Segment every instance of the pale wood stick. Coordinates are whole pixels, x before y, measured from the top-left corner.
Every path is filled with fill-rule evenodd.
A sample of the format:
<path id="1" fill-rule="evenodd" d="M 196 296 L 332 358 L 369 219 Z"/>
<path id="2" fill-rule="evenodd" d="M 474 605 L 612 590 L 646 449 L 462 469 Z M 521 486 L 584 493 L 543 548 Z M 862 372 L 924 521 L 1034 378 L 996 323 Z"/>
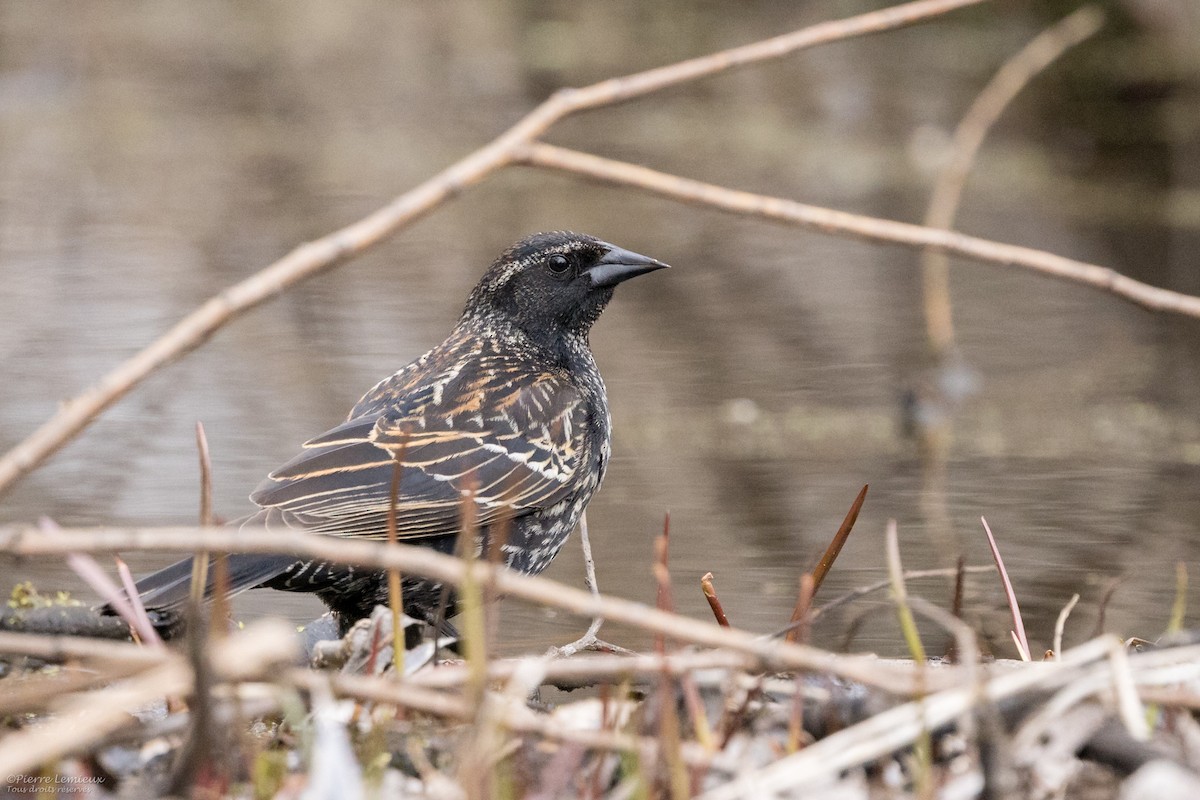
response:
<path id="1" fill-rule="evenodd" d="M 874 657 L 842 656 L 811 647 L 761 638 L 750 633 L 661 611 L 642 603 L 591 593 L 544 578 L 526 575 L 478 561 L 469 566 L 460 559 L 417 546 L 312 534 L 296 531 L 241 530 L 202 528 L 112 528 L 78 529 L 50 538 L 29 527 L 0 527 L 0 551 L 21 555 L 79 552 L 141 551 L 190 552 L 198 549 L 250 553 L 286 553 L 305 558 L 386 569 L 394 568 L 457 586 L 471 573 L 470 580 L 481 582 L 493 581 L 498 593 L 569 611 L 589 619 L 601 616 L 611 622 L 626 624 L 682 642 L 711 647 L 722 647 L 758 658 L 762 669 L 805 669 L 835 674 L 897 693 L 908 693 L 913 687 L 910 672 L 891 669 Z"/>
<path id="2" fill-rule="evenodd" d="M 728 188 L 556 146 L 535 142 L 525 146 L 517 153 L 521 163 L 574 173 L 606 182 L 633 187 L 676 200 L 713 207 L 736 214 L 757 217 L 813 229 L 825 233 L 935 250 L 981 262 L 1022 267 L 1056 278 L 1083 284 L 1108 292 L 1147 309 L 1200 318 L 1200 298 L 1146 284 L 1123 275 L 1110 268 L 1068 258 L 1032 248 L 992 241 L 953 231 L 866 216 Z"/>

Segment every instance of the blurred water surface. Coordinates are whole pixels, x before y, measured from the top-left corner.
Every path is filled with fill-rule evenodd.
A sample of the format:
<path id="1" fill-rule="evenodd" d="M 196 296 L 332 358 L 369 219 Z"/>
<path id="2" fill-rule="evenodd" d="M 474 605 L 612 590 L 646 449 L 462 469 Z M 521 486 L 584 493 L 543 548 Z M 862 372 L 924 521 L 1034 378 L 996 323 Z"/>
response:
<path id="1" fill-rule="evenodd" d="M 293 290 L 221 331 L 207 345 L 151 378 L 0 502 L 0 523 L 52 516 L 62 525 L 175 524 L 195 520 L 198 482 L 191 426 L 203 420 L 214 457 L 217 511 L 230 518 L 248 511 L 247 492 L 305 439 L 337 423 L 364 390 L 445 337 L 477 276 L 506 244 L 536 229 L 582 229 L 677 267 L 623 287 L 592 335 L 615 417 L 615 458 L 589 514 L 604 589 L 651 601 L 651 545 L 670 510 L 676 599 L 687 614 L 708 615 L 696 582 L 710 569 L 733 622 L 763 632 L 787 621 L 800 571 L 811 567 L 862 484 L 872 484 L 865 511 L 822 596 L 881 578 L 885 520 L 898 519 L 906 567 L 988 561 L 978 517 L 989 517 L 1025 608 L 1035 649 L 1048 645 L 1056 613 L 1074 591 L 1084 595 L 1066 641 L 1090 636 L 1105 587 L 1120 576 L 1105 623 L 1118 634 L 1154 637 L 1167 622 L 1177 561 L 1195 566 L 1200 535 L 1200 321 L 1153 315 L 1103 294 L 1010 269 L 954 262 L 951 281 L 961 349 L 979 391 L 955 409 L 941 400 L 924 339 L 917 254 L 731 216 L 554 174 L 512 169 L 471 190 L 365 256 Z M 304 242 L 358 218 L 495 136 L 554 89 L 663 64 L 871 8 L 870 3 L 524 2 L 195 4 L 174 0 L 152 3 L 0 3 L 0 448 L 12 447 L 68 397 L 94 382 L 209 296 Z M 573 119 L 553 130 L 550 140 L 711 182 L 904 221 L 920 221 L 952 128 L 996 67 L 1068 5 L 1006 3 L 955 14 L 921 26 L 828 46 Z M 1107 30 L 1034 81 L 993 131 L 970 178 L 959 218 L 961 230 L 1103 264 L 1157 285 L 1200 294 L 1200 48 L 1195 7 L 1184 1 L 1111 5 Z M 893 652 L 900 646 L 884 596 L 877 596 L 818 625 L 817 642 L 837 646 L 854 629 L 853 646 Z M 506 650 L 525 650 L 574 637 L 582 624 L 508 601 L 503 608 Z M 969 612 L 1008 654 L 1004 604 L 995 580 L 972 581 Z M 242 597 L 241 611 L 309 618 L 320 609 L 313 599 L 257 591 Z M 61 565 L 0 560 L 0 591 L 20 579 L 78 587 Z M 933 461 L 903 427 L 905 398 L 939 426 L 944 458 Z M 548 574 L 578 584 L 583 567 L 571 545 Z M 945 604 L 949 586 L 934 581 L 913 589 Z M 137 556 L 139 569 L 167 559 Z"/>

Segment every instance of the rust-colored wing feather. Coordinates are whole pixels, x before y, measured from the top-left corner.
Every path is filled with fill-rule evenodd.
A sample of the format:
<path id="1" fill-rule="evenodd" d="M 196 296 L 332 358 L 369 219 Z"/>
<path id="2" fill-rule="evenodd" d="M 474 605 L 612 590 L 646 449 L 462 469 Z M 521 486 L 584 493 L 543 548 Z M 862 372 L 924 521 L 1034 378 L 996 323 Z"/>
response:
<path id="1" fill-rule="evenodd" d="M 306 443 L 303 453 L 273 473 L 250 497 L 257 504 L 282 513 L 287 524 L 329 534 L 384 538 L 395 459 L 403 460 L 397 502 L 397 531 L 406 540 L 457 534 L 464 500 L 469 493 L 476 505 L 476 519 L 481 525 L 505 516 L 516 517 L 554 504 L 571 495 L 585 452 L 586 407 L 579 392 L 566 377 L 543 372 L 535 381 L 513 381 L 507 363 L 479 363 L 479 358 L 461 361 L 426 381 L 415 381 L 404 371 L 372 391 L 354 410 L 367 412 Z M 372 394 L 390 402 L 367 403 Z"/>

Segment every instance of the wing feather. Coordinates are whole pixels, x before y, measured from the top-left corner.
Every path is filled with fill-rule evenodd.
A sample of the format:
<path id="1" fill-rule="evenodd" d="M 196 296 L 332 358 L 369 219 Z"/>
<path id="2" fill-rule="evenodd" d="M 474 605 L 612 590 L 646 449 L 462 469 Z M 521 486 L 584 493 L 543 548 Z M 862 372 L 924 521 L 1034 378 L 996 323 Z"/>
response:
<path id="1" fill-rule="evenodd" d="M 369 409 L 365 415 L 356 417 L 305 443 L 301 453 L 271 474 L 250 497 L 254 502 L 285 517 L 287 524 L 327 534 L 381 538 L 387 534 L 387 516 L 396 458 L 402 459 L 396 503 L 398 534 L 408 540 L 457 534 L 464 497 L 474 497 L 477 521 L 483 525 L 505 516 L 519 516 L 554 504 L 572 493 L 584 454 L 587 407 L 576 387 L 564 377 L 543 372 L 533 382 L 515 381 L 499 367 L 473 371 L 460 366 L 434 376 L 433 385 L 412 385 L 411 376 L 405 376 L 404 395 L 389 404 L 360 402 L 355 411 Z M 385 382 L 371 392 L 382 398 L 392 389 Z"/>

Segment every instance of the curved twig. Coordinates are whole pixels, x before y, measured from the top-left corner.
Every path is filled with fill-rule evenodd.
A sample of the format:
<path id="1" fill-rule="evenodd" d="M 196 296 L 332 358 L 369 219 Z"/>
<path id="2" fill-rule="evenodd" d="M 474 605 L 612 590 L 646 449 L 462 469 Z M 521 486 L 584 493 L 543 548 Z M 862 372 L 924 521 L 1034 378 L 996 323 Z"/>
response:
<path id="1" fill-rule="evenodd" d="M 1088 39 L 1099 30 L 1104 20 L 1104 13 L 1095 6 L 1084 6 L 1065 17 L 1036 36 L 1002 66 L 975 99 L 955 130 L 950 160 L 938 175 L 924 222 L 928 227 L 948 229 L 952 228 L 965 182 L 985 137 L 1001 114 L 1031 80 L 1068 50 Z M 922 260 L 922 271 L 927 335 L 935 353 L 943 356 L 953 349 L 955 338 L 949 293 L 948 257 L 944 252 L 926 252 Z"/>

